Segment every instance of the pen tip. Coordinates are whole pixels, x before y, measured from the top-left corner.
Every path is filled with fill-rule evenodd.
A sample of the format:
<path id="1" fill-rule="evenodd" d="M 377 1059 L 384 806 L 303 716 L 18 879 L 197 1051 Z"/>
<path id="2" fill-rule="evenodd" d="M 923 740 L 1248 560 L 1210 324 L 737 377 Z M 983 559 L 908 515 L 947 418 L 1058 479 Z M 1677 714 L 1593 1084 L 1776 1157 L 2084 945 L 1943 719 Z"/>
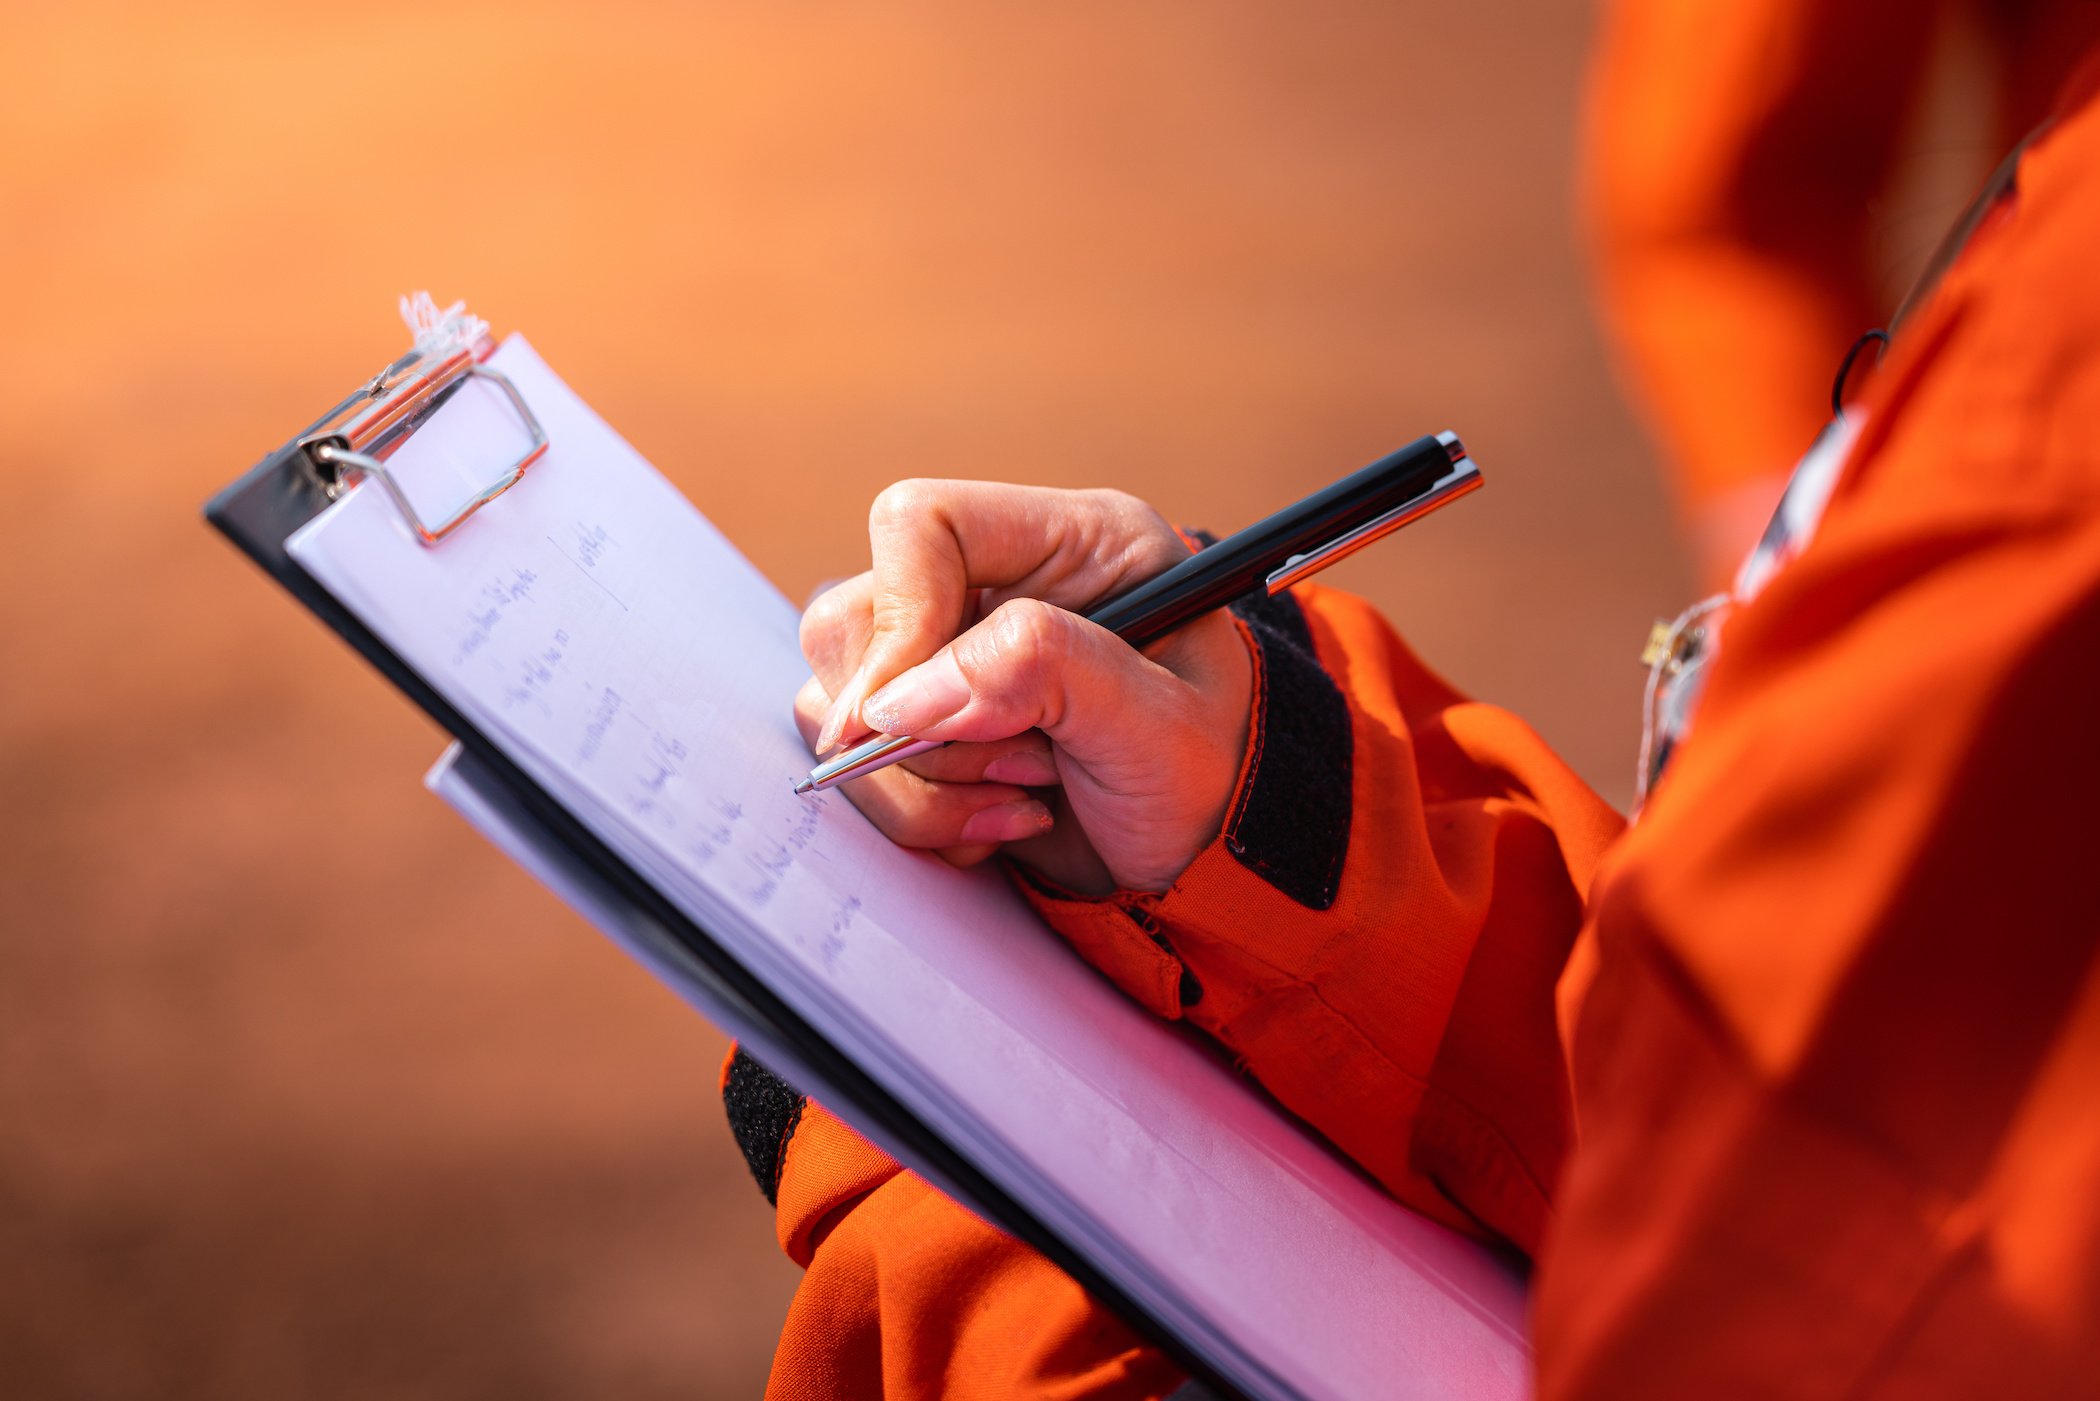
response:
<path id="1" fill-rule="evenodd" d="M 797 795 L 806 795 L 814 790 L 815 784 L 813 780 L 806 778 L 795 782 L 793 792 Z"/>

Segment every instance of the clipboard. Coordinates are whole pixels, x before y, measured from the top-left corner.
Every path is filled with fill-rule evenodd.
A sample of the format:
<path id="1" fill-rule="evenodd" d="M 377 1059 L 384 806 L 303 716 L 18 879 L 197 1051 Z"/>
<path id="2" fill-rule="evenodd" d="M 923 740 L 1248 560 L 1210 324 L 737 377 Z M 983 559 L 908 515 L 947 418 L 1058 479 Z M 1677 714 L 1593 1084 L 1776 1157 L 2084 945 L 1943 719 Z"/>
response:
<path id="1" fill-rule="evenodd" d="M 204 518 L 450 735 L 470 765 L 471 782 L 513 803 L 545 841 L 571 854 L 594 896 L 654 935 L 655 952 L 687 985 L 684 990 L 727 1032 L 754 1047 L 764 1061 L 818 1101 L 850 1107 L 892 1154 L 973 1210 L 1046 1256 L 1223 1398 L 1253 1395 L 1234 1387 L 1097 1269 L 940 1138 L 759 981 L 537 783 L 290 557 L 286 541 L 363 477 L 376 479 L 421 541 L 436 548 L 470 516 L 503 494 L 544 457 L 548 441 L 529 405 L 507 378 L 481 364 L 495 346 L 484 334 L 469 348 L 437 355 L 411 348 L 208 501 Z M 429 523 L 385 468 L 385 460 L 472 377 L 490 379 L 513 401 L 532 444 L 526 455 L 502 467 L 456 514 Z"/>
<path id="2" fill-rule="evenodd" d="M 461 331 L 457 306 L 441 314 L 425 300 L 404 307 L 420 341 L 213 498 L 204 509 L 208 521 L 454 737 L 457 776 L 539 852 L 556 853 L 602 928 L 616 920 L 630 952 L 801 1090 L 812 1094 L 936 1186 L 1050 1259 L 1217 1396 L 1284 1397 L 1318 1394 L 1291 1383 L 1230 1336 L 1174 1323 L 1116 1280 L 1109 1270 L 947 1139 L 788 1001 L 558 798 L 297 561 L 290 542 L 361 481 L 369 480 L 386 496 L 422 549 L 444 550 L 450 534 L 533 472 L 561 470 L 529 397 L 486 360 L 496 348 L 478 321 Z M 426 516 L 387 466 L 392 455 L 469 383 L 490 381 L 516 414 L 525 447 L 516 456 L 492 463 L 458 508 Z M 1423 1256 L 1417 1272 L 1435 1286 L 1439 1261 Z M 1508 1380 L 1506 1348 L 1486 1370 Z M 1400 1390 L 1421 1395 L 1419 1387 L 1396 1377 Z M 1455 1285 L 1444 1292 L 1462 1300 L 1468 1290 Z M 1477 1301 L 1459 1307 L 1488 1318 Z M 1507 1337 L 1506 1317 L 1491 1325 Z M 1494 1394 L 1516 1394 L 1498 1382 Z"/>

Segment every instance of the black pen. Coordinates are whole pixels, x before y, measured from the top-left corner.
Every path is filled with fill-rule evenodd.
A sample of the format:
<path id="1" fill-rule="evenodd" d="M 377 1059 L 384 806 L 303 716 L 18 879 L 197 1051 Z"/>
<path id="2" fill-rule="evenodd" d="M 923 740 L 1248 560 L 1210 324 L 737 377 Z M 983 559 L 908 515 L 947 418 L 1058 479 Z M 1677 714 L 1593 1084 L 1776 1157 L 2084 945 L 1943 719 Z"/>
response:
<path id="1" fill-rule="evenodd" d="M 1344 557 L 1481 486 L 1484 480 L 1457 436 L 1449 431 L 1423 438 L 1190 557 L 1091 610 L 1086 618 L 1140 649 L 1199 616 L 1259 590 L 1273 596 Z M 943 745 L 944 741 L 880 735 L 815 767 L 794 789 L 799 794 L 822 791 Z"/>

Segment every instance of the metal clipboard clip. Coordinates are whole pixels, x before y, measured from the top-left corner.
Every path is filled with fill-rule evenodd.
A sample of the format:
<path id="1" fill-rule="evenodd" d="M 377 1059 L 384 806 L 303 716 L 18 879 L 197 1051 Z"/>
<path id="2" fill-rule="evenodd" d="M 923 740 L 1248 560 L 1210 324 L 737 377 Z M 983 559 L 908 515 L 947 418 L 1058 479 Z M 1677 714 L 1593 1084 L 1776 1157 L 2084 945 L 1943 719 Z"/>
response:
<path id="1" fill-rule="evenodd" d="M 465 314 L 463 302 L 439 311 L 427 293 L 402 298 L 402 314 L 416 334 L 416 345 L 375 375 L 304 432 L 297 441 L 332 500 L 365 476 L 377 480 L 424 546 L 436 546 L 474 513 L 516 484 L 547 451 L 549 440 L 521 393 L 507 376 L 481 362 L 495 349 L 485 322 Z M 426 524 L 396 477 L 386 468 L 386 459 L 470 378 L 488 379 L 503 391 L 524 426 L 529 443 L 525 452 L 488 485 L 473 493 L 459 509 L 435 525 Z"/>

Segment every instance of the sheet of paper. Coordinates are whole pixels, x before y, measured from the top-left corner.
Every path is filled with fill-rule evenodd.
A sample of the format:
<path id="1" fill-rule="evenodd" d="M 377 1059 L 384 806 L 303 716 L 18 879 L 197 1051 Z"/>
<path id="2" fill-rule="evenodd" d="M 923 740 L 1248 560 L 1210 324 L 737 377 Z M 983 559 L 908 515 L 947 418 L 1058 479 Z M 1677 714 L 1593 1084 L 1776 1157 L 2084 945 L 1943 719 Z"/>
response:
<path id="1" fill-rule="evenodd" d="M 492 358 L 531 402 L 553 445 L 527 477 L 435 550 L 418 545 L 377 489 L 356 488 L 291 541 L 292 556 L 542 783 L 923 1120 L 1230 1373 L 1260 1394 L 1512 1397 L 1524 1391 L 1521 1287 L 1496 1260 L 1392 1203 L 1179 1030 L 1143 1014 L 1069 952 L 989 869 L 966 873 L 891 846 L 839 796 L 791 794 L 809 761 L 788 712 L 803 677 L 794 608 L 675 490 L 514 337 Z M 403 447 L 391 465 L 412 483 L 426 465 L 450 474 L 474 444 L 515 438 L 501 395 L 471 384 Z"/>

